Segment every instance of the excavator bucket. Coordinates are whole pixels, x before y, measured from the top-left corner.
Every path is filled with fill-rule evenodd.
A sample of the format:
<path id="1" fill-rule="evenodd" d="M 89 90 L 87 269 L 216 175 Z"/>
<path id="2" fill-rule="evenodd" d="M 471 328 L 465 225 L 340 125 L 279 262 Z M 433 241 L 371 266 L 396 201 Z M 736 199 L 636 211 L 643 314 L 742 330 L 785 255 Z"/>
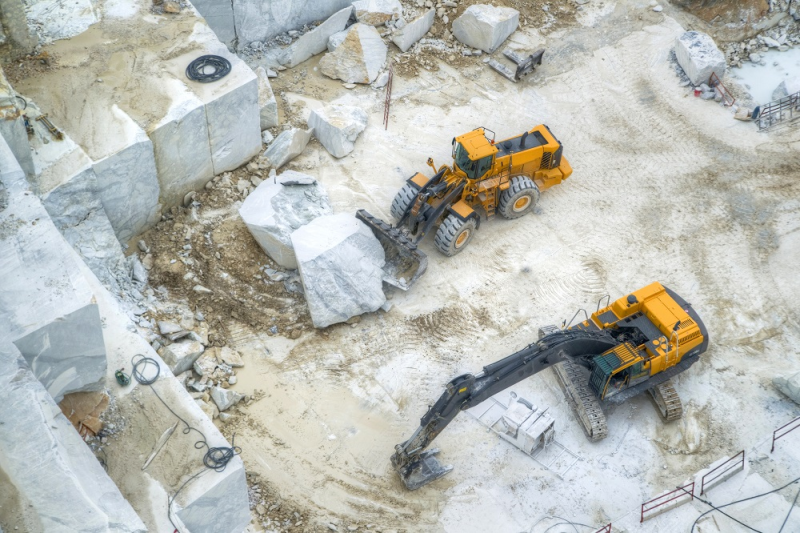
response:
<path id="1" fill-rule="evenodd" d="M 416 461 L 410 465 L 398 470 L 401 479 L 408 490 L 415 490 L 430 483 L 452 471 L 453 467 L 449 465 L 444 466 L 436 459 L 435 455 L 439 453 L 439 449 L 433 449 L 421 453 Z"/>
<path id="2" fill-rule="evenodd" d="M 385 251 L 384 281 L 403 290 L 408 290 L 427 269 L 427 256 L 419 250 L 414 242 L 407 234 L 376 217 L 373 216 L 363 209 L 356 212 L 356 218 L 360 220 L 367 225 L 378 239 Z"/>

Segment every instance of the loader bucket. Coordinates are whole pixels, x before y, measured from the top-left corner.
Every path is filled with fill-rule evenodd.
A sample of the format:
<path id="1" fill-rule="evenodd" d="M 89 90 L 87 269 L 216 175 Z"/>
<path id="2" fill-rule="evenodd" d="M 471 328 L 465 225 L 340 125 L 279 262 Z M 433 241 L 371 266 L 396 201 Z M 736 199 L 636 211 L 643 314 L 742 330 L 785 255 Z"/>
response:
<path id="1" fill-rule="evenodd" d="M 408 290 L 427 269 L 427 256 L 419 250 L 411 238 L 403 232 L 362 209 L 356 212 L 356 218 L 366 224 L 378 239 L 385 251 L 384 281 L 403 290 Z"/>

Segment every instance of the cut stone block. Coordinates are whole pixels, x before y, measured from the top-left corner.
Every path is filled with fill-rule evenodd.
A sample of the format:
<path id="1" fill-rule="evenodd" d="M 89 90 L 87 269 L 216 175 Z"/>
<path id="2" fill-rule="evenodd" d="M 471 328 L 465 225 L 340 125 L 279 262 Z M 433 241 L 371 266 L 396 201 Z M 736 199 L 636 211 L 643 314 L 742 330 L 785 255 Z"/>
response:
<path id="1" fill-rule="evenodd" d="M 721 80 L 725 74 L 726 64 L 724 55 L 717 47 L 713 39 L 705 33 L 689 30 L 676 39 L 675 50 L 677 61 L 694 85 L 699 85 L 703 83 L 708 83 L 710 76 L 714 72 Z"/>
<path id="2" fill-rule="evenodd" d="M 344 39 L 334 51 L 326 54 L 319 62 L 320 71 L 328 77 L 341 80 L 347 83 L 359 83 L 368 84 L 375 80 L 386 61 L 388 49 L 377 30 L 373 26 L 357 23 L 349 28 Z"/>
<path id="3" fill-rule="evenodd" d="M 454 21 L 452 25 L 454 37 L 462 43 L 473 48 L 479 49 L 487 53 L 492 53 L 517 29 L 519 22 L 519 12 L 515 9 L 504 7 L 496 7 L 489 5 L 478 4 L 468 7 L 464 13 Z"/>
<path id="4" fill-rule="evenodd" d="M 384 24 L 395 17 L 400 17 L 402 14 L 402 6 L 399 0 L 359 0 L 352 3 L 353 5 L 358 22 L 375 26 L 379 26 Z"/>
<path id="5" fill-rule="evenodd" d="M 166 364 L 169 365 L 171 371 L 176 375 L 180 374 L 192 368 L 195 362 L 204 353 L 204 346 L 199 342 L 192 340 L 182 340 L 165 347 L 161 354 Z"/>
<path id="6" fill-rule="evenodd" d="M 773 383 L 776 388 L 800 406 L 800 372 L 799 372 L 792 375 L 778 376 L 773 379 Z"/>
<path id="7" fill-rule="evenodd" d="M 382 289 L 383 267 L 385 260 L 384 250 L 369 228 L 350 214 L 340 214 L 319 217 L 292 233 L 292 240 L 306 299 L 314 326 L 320 328 L 345 321 L 354 316 L 375 311 L 385 303 L 386 299 Z"/>
<path id="8" fill-rule="evenodd" d="M 283 54 L 280 59 L 281 64 L 291 68 L 305 61 L 311 57 L 322 52 L 326 49 L 328 43 L 328 39 L 334 34 L 343 30 L 352 12 L 352 7 L 349 6 L 335 13 L 319 26 L 303 35 L 294 42 Z"/>
<path id="9" fill-rule="evenodd" d="M 773 100 L 777 100 L 796 93 L 800 91 L 800 75 L 796 75 L 783 80 L 776 88 L 773 92 L 772 97 Z"/>
<path id="10" fill-rule="evenodd" d="M 273 167 L 277 169 L 281 167 L 302 153 L 311 138 L 312 129 L 304 130 L 293 128 L 281 133 L 269 146 L 263 155 L 267 158 Z"/>
<path id="11" fill-rule="evenodd" d="M 260 115 L 260 128 L 262 131 L 278 125 L 278 108 L 276 99 L 273 92 L 266 72 L 264 68 L 259 66 L 255 70 L 258 80 L 258 91 Z"/>
<path id="12" fill-rule="evenodd" d="M 406 52 L 430 30 L 435 20 L 435 9 L 430 9 L 424 14 L 392 34 L 392 41 L 402 52 Z"/>
<path id="13" fill-rule="evenodd" d="M 243 465 L 240 461 L 236 463 L 229 463 L 224 473 L 226 474 L 217 484 L 199 495 L 195 495 L 189 490 L 187 496 L 192 497 L 191 503 L 177 512 L 176 517 L 184 526 L 186 531 L 207 531 L 210 526 L 216 526 L 215 531 L 224 531 L 232 533 L 243 531 L 251 519 L 248 503 L 247 483 Z M 182 506 L 183 497 L 179 497 L 175 500 Z"/>
<path id="14" fill-rule="evenodd" d="M 22 114 L 24 105 L 16 98 L 17 94 L 13 89 L 4 74 L 2 67 L 0 67 L 0 101 L 12 104 L 0 106 L 0 134 L 5 140 L 19 164 L 28 176 L 33 175 L 34 171 L 32 155 Z M 4 4 L 4 22 L 8 24 L 8 5 Z"/>
<path id="15" fill-rule="evenodd" d="M 0 427 L 0 462 L 3 466 L 0 472 L 4 473 L 28 507 L 22 516 L 34 514 L 42 531 L 67 531 L 79 533 L 145 533 L 146 527 L 71 424 L 13 347 L 0 341 Z"/>
<path id="16" fill-rule="evenodd" d="M 191 4 L 204 19 L 220 41 L 230 48 L 235 44 L 237 36 L 234 21 L 234 15 L 233 2 L 221 2 L 217 0 L 192 0 Z"/>
<path id="17" fill-rule="evenodd" d="M 259 245 L 275 262 L 285 268 L 296 269 L 297 264 L 292 244 L 291 236 L 294 231 L 320 216 L 333 214 L 325 188 L 310 176 L 295 171 L 285 171 L 276 180 L 268 179 L 263 182 L 247 197 L 239 211 L 240 216 Z M 287 181 L 297 183 L 305 180 L 311 184 L 284 185 Z"/>
<path id="18" fill-rule="evenodd" d="M 98 21 L 91 0 L 71 0 L 67 2 L 60 0 L 28 0 L 26 11 L 28 19 L 37 26 L 41 37 L 54 40 L 71 38 L 80 34 L 87 30 L 90 26 Z"/>
<path id="19" fill-rule="evenodd" d="M 336 104 L 331 104 L 322 108 L 311 111 L 308 123 L 315 136 L 331 155 L 338 158 L 342 158 L 353 151 L 356 138 L 367 127 L 367 113 L 359 107 Z"/>

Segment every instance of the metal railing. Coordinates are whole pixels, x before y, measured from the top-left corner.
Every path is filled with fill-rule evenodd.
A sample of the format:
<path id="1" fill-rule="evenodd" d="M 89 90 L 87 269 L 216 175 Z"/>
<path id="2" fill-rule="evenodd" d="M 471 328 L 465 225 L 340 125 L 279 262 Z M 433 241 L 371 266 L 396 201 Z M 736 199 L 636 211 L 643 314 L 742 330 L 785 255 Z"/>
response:
<path id="1" fill-rule="evenodd" d="M 727 107 L 731 106 L 735 103 L 735 99 L 728 90 L 722 83 L 716 73 L 712 72 L 708 82 L 709 87 L 713 88 L 721 97 L 723 104 Z"/>
<path id="2" fill-rule="evenodd" d="M 800 118 L 800 91 L 777 100 L 776 99 L 762 108 L 756 119 L 758 124 L 759 131 L 765 131 L 776 125 L 783 123 L 787 124 Z"/>
<path id="3" fill-rule="evenodd" d="M 706 473 L 701 479 L 701 490 L 700 495 L 704 494 L 705 487 L 721 477 L 731 470 L 740 466 L 744 469 L 745 453 L 743 449 L 742 451 L 718 466 Z"/>
<path id="4" fill-rule="evenodd" d="M 388 79 L 386 87 L 385 101 L 384 120 L 385 130 L 389 129 L 388 128 L 389 118 L 389 114 L 391 98 L 393 78 L 393 63 L 390 62 L 389 68 Z"/>
<path id="5" fill-rule="evenodd" d="M 646 513 L 653 511 L 670 503 L 688 495 L 692 501 L 693 499 L 695 482 L 690 483 L 679 487 L 672 491 L 652 499 L 642 504 L 641 507 L 640 523 L 661 513 L 659 512 L 649 516 L 645 516 Z"/>
<path id="6" fill-rule="evenodd" d="M 800 417 L 797 417 L 788 423 L 780 427 L 773 431 L 771 453 L 774 452 L 775 446 L 775 442 L 789 433 L 800 426 Z M 778 433 L 782 431 L 779 435 Z M 797 94 L 800 95 L 800 93 Z"/>
<path id="7" fill-rule="evenodd" d="M 610 523 L 600 529 L 599 529 L 594 533 L 612 533 L 612 524 Z"/>

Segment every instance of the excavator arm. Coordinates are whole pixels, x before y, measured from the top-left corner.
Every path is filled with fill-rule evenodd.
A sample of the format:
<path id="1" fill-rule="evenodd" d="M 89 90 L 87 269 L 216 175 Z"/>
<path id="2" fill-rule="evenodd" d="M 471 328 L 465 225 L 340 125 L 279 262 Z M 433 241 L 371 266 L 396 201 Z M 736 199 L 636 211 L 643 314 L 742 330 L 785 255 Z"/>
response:
<path id="1" fill-rule="evenodd" d="M 453 468 L 441 465 L 435 457 L 438 450 L 425 451 L 429 445 L 461 411 L 479 404 L 499 392 L 567 358 L 571 358 L 577 363 L 588 367 L 591 357 L 604 352 L 620 344 L 608 331 L 592 330 L 563 330 L 548 335 L 521 350 L 483 368 L 483 372 L 477 375 L 465 374 L 455 378 L 448 383 L 442 395 L 421 419 L 420 426 L 408 440 L 396 446 L 391 462 L 408 489 L 414 490 L 448 473 Z"/>

